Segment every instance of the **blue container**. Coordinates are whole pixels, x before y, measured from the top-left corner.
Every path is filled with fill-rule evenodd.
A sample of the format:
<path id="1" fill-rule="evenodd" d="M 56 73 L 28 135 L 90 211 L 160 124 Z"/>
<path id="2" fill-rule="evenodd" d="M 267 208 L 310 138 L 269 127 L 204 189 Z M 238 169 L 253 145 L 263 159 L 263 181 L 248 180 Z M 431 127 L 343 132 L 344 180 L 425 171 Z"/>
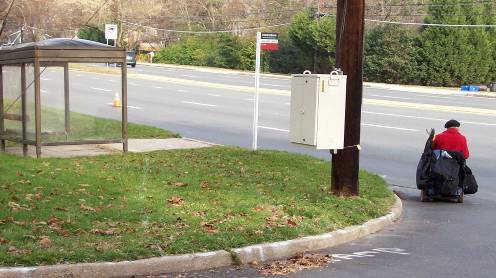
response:
<path id="1" fill-rule="evenodd" d="M 480 88 L 479 86 L 470 85 L 469 87 L 469 91 L 473 92 L 477 92 L 481 89 Z"/>
<path id="2" fill-rule="evenodd" d="M 469 91 L 470 86 L 468 85 L 462 85 L 461 87 L 461 91 Z"/>

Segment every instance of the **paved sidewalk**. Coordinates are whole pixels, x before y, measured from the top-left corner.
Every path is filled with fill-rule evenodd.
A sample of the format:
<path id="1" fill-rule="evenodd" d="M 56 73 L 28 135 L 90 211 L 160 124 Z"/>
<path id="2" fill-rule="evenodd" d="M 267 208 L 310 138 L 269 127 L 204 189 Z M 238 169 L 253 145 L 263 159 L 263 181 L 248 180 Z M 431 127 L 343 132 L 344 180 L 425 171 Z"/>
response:
<path id="1" fill-rule="evenodd" d="M 98 144 L 76 145 L 54 146 L 48 146 L 42 147 L 42 157 L 55 157 L 62 158 L 88 156 L 94 156 L 115 154 L 122 153 L 122 144 L 119 143 L 115 144 Z M 149 152 L 162 150 L 183 149 L 202 148 L 214 146 L 215 144 L 195 140 L 187 138 L 170 138 L 168 139 L 129 139 L 129 144 L 128 148 L 129 152 L 139 153 L 140 152 Z M 12 147 L 7 148 L 6 152 L 11 154 L 22 155 L 22 147 Z M 30 146 L 28 150 L 28 155 L 31 157 L 36 157 L 35 148 Z"/>

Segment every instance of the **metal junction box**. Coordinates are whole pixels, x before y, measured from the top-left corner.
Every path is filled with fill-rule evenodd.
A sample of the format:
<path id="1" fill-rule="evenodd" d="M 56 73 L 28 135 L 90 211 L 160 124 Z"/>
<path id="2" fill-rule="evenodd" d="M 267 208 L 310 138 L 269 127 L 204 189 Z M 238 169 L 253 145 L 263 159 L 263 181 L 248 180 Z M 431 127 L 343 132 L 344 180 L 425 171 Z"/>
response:
<path id="1" fill-rule="evenodd" d="M 302 74 L 292 75 L 291 86 L 290 130 L 289 136 L 290 142 L 307 145 L 314 146 L 318 149 L 343 149 L 344 145 L 345 112 L 346 100 L 346 84 L 347 76 L 338 74 L 335 70 L 330 75 L 316 74 Z"/>

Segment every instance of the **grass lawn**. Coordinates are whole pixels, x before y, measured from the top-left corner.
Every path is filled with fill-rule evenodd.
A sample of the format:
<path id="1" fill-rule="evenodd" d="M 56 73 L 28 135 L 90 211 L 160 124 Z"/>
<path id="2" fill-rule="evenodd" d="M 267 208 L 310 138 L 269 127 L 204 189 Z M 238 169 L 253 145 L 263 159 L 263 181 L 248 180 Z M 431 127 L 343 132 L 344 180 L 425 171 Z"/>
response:
<path id="1" fill-rule="evenodd" d="M 45 106 L 43 106 L 41 111 L 42 125 L 42 142 L 57 142 L 85 140 L 103 140 L 120 139 L 122 135 L 122 125 L 120 120 L 105 119 L 75 112 L 70 112 L 70 133 L 65 135 L 65 116 L 63 110 Z M 165 138 L 180 137 L 179 134 L 162 129 L 150 126 L 128 123 L 128 137 L 137 139 L 144 138 Z M 8 133 L 16 136 L 20 139 L 22 132 L 22 122 L 13 120 L 5 120 L 5 127 Z M 27 124 L 28 139 L 35 140 L 34 134 L 35 130 L 34 108 L 30 110 L 29 120 Z M 16 101 L 12 107 L 13 114 L 20 114 L 20 101 Z M 5 99 L 6 107 L 10 107 L 11 99 Z M 121 110 L 119 109 L 114 111 L 120 116 Z M 9 145 L 15 145 L 10 142 Z"/>
<path id="2" fill-rule="evenodd" d="M 164 255 L 234 248 L 262 242 L 283 240 L 327 232 L 347 226 L 360 223 L 387 213 L 395 200 L 385 182 L 378 176 L 364 172 L 360 172 L 361 196 L 347 199 L 329 195 L 329 163 L 309 156 L 273 151 L 254 152 L 234 147 L 215 147 L 203 149 L 167 151 L 149 153 L 63 159 L 39 159 L 23 158 L 0 153 L 0 238 L 0 266 L 25 266 L 62 263 L 129 260 Z"/>

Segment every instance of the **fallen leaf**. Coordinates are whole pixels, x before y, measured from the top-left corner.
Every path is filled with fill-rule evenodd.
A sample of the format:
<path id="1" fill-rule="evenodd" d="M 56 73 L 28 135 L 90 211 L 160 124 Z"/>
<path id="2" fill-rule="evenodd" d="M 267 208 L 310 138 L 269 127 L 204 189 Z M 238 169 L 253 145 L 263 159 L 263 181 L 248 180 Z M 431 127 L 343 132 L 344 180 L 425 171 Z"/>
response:
<path id="1" fill-rule="evenodd" d="M 214 224 L 210 222 L 205 222 L 203 221 L 200 223 L 204 230 L 209 233 L 218 233 L 218 229 L 215 228 Z"/>
<path id="2" fill-rule="evenodd" d="M 42 236 L 38 243 L 39 243 L 42 248 L 48 248 L 52 246 L 52 242 L 49 238 L 48 236 Z"/>
<path id="3" fill-rule="evenodd" d="M 200 183 L 200 187 L 203 188 L 209 188 L 210 186 L 208 182 L 206 181 L 201 181 Z"/>
<path id="4" fill-rule="evenodd" d="M 294 227 L 298 226 L 298 225 L 295 221 L 291 219 L 287 219 L 287 224 Z"/>
<path id="5" fill-rule="evenodd" d="M 330 255 L 314 254 L 308 254 L 304 255 L 300 254 L 287 260 L 280 261 L 276 261 L 269 264 L 263 266 L 259 268 L 260 272 L 265 275 L 286 275 L 307 269 L 326 266 L 331 262 L 332 258 Z"/>
<path id="6" fill-rule="evenodd" d="M 189 185 L 188 183 L 180 182 L 176 182 L 173 184 L 177 187 L 185 187 Z"/>
<path id="7" fill-rule="evenodd" d="M 9 242 L 9 241 L 2 237 L 0 237 L 0 244 L 4 244 Z"/>
<path id="8" fill-rule="evenodd" d="M 16 171 L 16 176 L 18 177 L 22 177 L 23 175 L 20 171 Z"/>
<path id="9" fill-rule="evenodd" d="M 89 206 L 84 205 L 86 204 L 81 203 L 80 205 L 80 209 L 87 211 L 95 212 L 97 211 L 93 208 Z"/>
<path id="10" fill-rule="evenodd" d="M 104 229 L 93 229 L 89 232 L 91 233 L 99 235 L 114 235 L 115 233 L 116 232 L 112 229 L 102 230 Z"/>
<path id="11" fill-rule="evenodd" d="M 166 200 L 172 205 L 175 206 L 180 206 L 184 204 L 184 199 L 178 196 L 173 196 L 170 198 Z"/>
<path id="12" fill-rule="evenodd" d="M 58 211 L 68 212 L 66 211 L 69 211 L 65 208 L 57 207 L 53 208 Z"/>

